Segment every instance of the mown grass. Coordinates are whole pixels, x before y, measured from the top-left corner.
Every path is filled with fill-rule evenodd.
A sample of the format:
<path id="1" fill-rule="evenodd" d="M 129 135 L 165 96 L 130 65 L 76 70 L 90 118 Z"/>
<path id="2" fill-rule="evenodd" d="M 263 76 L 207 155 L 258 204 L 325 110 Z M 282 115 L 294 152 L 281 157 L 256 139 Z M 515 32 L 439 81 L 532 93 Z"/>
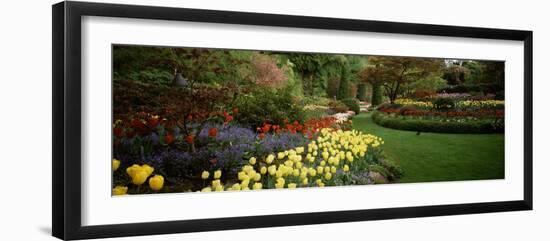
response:
<path id="1" fill-rule="evenodd" d="M 430 133 L 419 133 L 412 131 L 406 131 L 391 129 L 379 126 L 372 121 L 371 114 L 362 113 L 353 119 L 353 125 L 355 129 L 378 136 L 384 139 L 383 149 L 387 157 L 397 163 L 405 171 L 404 176 L 398 181 L 403 183 L 441 181 L 496 179 L 504 179 L 504 134 L 452 134 Z"/>

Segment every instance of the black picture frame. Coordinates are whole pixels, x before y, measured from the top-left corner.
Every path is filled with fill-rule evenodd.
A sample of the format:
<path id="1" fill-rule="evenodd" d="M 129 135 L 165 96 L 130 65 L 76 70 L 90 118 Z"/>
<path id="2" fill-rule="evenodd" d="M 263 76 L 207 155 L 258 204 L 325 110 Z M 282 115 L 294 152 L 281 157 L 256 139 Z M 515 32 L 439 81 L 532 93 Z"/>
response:
<path id="1" fill-rule="evenodd" d="M 79 239 L 205 231 L 315 224 L 435 216 L 526 210 L 532 210 L 532 80 L 533 52 L 532 31 L 528 31 L 482 28 L 405 23 L 268 14 L 144 6 L 81 2 L 61 2 L 52 6 L 53 40 L 52 49 L 53 77 L 53 124 L 52 128 L 53 156 L 52 230 L 53 236 L 63 239 Z M 184 21 L 306 28 L 319 29 L 360 31 L 386 33 L 459 37 L 523 41 L 524 45 L 524 181 L 524 192 L 523 199 L 498 202 L 472 203 L 412 207 L 308 213 L 191 220 L 88 226 L 81 226 L 81 135 L 81 22 L 82 16 L 95 16 Z"/>

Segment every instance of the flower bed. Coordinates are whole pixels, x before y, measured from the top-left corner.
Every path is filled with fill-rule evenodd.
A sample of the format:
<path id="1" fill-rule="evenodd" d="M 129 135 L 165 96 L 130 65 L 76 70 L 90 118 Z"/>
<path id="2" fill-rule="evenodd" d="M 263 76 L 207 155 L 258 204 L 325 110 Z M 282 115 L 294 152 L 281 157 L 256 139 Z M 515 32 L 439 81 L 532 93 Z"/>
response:
<path id="1" fill-rule="evenodd" d="M 421 100 L 403 99 L 397 99 L 394 104 L 384 104 L 379 106 L 372 119 L 378 124 L 390 128 L 415 131 L 432 132 L 457 133 L 500 133 L 504 131 L 504 101 L 500 100 L 457 100 L 468 96 L 464 94 L 446 94 L 434 99 Z"/>
<path id="2" fill-rule="evenodd" d="M 468 116 L 463 117 L 435 116 L 425 116 L 399 115 L 399 114 L 376 111 L 373 115 L 373 121 L 379 125 L 389 128 L 404 130 L 425 132 L 448 133 L 504 133 L 504 118 L 479 118 Z"/>
<path id="3" fill-rule="evenodd" d="M 326 117 L 308 120 L 303 123 L 285 120 L 283 125 L 265 123 L 254 131 L 235 123 L 232 116 L 239 111 L 235 109 L 230 112 L 213 113 L 205 122 L 194 122 L 187 117 L 184 129 L 173 123 L 181 123 L 181 121 L 168 120 L 156 115 L 142 113 L 129 120 L 117 120 L 113 125 L 114 141 L 113 156 L 113 195 L 167 192 L 181 192 L 262 189 L 269 188 L 283 188 L 382 183 L 396 180 L 400 175 L 399 168 L 383 158 L 380 146 L 384 143 L 380 138 L 359 132 L 350 130 L 353 112 L 339 113 Z"/>

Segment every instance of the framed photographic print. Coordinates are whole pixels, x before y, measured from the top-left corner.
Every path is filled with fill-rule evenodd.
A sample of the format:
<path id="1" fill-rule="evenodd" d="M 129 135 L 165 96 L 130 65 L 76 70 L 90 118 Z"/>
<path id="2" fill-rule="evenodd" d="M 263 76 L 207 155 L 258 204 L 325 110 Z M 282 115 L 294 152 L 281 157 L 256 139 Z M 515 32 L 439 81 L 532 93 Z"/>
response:
<path id="1" fill-rule="evenodd" d="M 53 235 L 62 239 L 77 239 L 313 224 L 523 210 L 532 210 L 532 31 L 527 31 L 252 13 L 67 1 L 53 5 Z"/>

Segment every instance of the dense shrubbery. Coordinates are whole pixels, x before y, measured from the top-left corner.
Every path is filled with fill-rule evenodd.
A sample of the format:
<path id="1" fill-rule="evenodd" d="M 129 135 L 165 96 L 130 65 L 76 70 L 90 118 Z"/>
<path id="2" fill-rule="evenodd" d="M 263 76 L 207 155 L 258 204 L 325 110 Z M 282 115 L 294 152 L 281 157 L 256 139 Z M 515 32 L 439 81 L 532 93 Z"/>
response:
<path id="1" fill-rule="evenodd" d="M 373 120 L 378 124 L 385 127 L 396 129 L 413 131 L 428 132 L 451 133 L 502 133 L 504 130 L 504 124 L 503 119 L 479 119 L 469 120 L 466 118 L 458 119 L 436 118 L 413 117 L 409 117 L 390 114 L 386 114 L 381 112 L 377 112 L 373 114 Z"/>
<path id="2" fill-rule="evenodd" d="M 433 103 L 433 107 L 437 110 L 450 110 L 454 108 L 455 106 L 455 101 L 451 98 L 437 98 L 431 103 Z"/>
<path id="3" fill-rule="evenodd" d="M 367 85 L 364 83 L 360 83 L 358 86 L 357 96 L 360 101 L 366 101 L 367 99 Z"/>
<path id="4" fill-rule="evenodd" d="M 235 116 L 236 121 L 243 125 L 249 126 L 254 129 L 262 125 L 267 122 L 276 125 L 283 125 L 287 120 L 302 122 L 304 121 L 304 113 L 301 107 L 289 92 L 284 90 L 275 91 L 267 88 L 258 88 L 253 92 L 239 95 L 232 106 L 240 111 Z"/>
<path id="5" fill-rule="evenodd" d="M 358 100 L 353 98 L 347 98 L 349 99 L 345 99 L 341 100 L 342 103 L 346 105 L 349 109 L 349 110 L 354 111 L 357 115 L 360 111 L 360 108 Z"/>
<path id="6" fill-rule="evenodd" d="M 347 112 L 349 109 L 349 107 L 341 101 L 334 100 L 329 103 L 329 105 L 330 109 L 336 113 L 340 113 Z"/>
<path id="7" fill-rule="evenodd" d="M 482 92 L 486 94 L 489 93 L 496 93 L 502 91 L 503 91 L 504 87 L 502 84 L 494 83 L 483 83 L 485 84 L 480 84 L 470 85 L 466 84 L 454 85 L 439 89 L 438 92 L 442 93 L 463 93 L 478 92 Z"/>

